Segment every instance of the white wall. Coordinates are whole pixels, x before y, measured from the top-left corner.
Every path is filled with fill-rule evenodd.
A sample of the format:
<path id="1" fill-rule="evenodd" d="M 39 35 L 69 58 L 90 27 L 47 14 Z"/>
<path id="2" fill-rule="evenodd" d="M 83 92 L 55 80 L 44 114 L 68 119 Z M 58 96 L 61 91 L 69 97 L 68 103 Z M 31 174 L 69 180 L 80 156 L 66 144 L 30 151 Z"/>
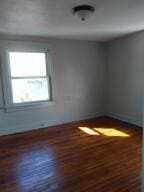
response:
<path id="1" fill-rule="evenodd" d="M 107 88 L 107 113 L 112 116 L 141 126 L 143 125 L 143 99 L 144 77 L 144 31 L 127 37 L 118 39 L 111 42 L 107 44 L 106 52 L 107 54 L 107 75 L 108 73 L 107 80 L 108 83 Z"/>
<path id="2" fill-rule="evenodd" d="M 64 123 L 97 116 L 105 114 L 142 126 L 143 112 L 143 91 L 144 57 L 144 33 L 140 33 L 116 40 L 105 44 L 85 41 L 63 40 L 49 40 L 48 42 L 51 46 L 52 58 L 53 80 L 53 86 L 55 94 L 55 98 L 56 102 L 48 106 L 39 106 L 38 108 L 21 111 L 9 112 L 4 112 L 0 109 L 0 135 L 24 131 L 42 127 Z M 0 104 L 1 102 L 2 93 L 0 93 Z M 44 126 L 41 125 L 43 122 Z"/>
<path id="3" fill-rule="evenodd" d="M 29 130 L 36 128 L 40 128 L 42 123 L 44 123 L 44 127 L 48 126 L 72 121 L 103 115 L 104 111 L 104 101 L 105 97 L 104 90 L 105 66 L 104 59 L 104 49 L 103 45 L 93 42 L 82 41 L 60 40 L 52 40 L 48 42 L 51 44 L 53 77 L 53 87 L 54 89 L 56 102 L 47 107 L 41 106 L 36 109 L 26 110 L 25 111 L 7 112 L 0 111 L 0 135 L 24 131 Z M 2 95 L 0 92 L 0 99 Z"/>

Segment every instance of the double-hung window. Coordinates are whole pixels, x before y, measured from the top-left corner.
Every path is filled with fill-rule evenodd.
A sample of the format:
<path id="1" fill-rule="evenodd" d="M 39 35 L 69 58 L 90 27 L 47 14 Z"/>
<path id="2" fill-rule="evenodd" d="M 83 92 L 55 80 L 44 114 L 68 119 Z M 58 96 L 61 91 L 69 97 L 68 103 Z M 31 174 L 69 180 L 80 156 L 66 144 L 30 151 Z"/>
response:
<path id="1" fill-rule="evenodd" d="M 48 46 L 46 44 L 36 43 L 16 42 L 11 43 L 2 43 L 1 49 L 2 75 L 3 91 L 3 95 L 4 107 L 6 108 L 18 106 L 25 106 L 51 101 L 52 99 L 51 75 L 50 59 L 50 55 L 48 50 Z"/>

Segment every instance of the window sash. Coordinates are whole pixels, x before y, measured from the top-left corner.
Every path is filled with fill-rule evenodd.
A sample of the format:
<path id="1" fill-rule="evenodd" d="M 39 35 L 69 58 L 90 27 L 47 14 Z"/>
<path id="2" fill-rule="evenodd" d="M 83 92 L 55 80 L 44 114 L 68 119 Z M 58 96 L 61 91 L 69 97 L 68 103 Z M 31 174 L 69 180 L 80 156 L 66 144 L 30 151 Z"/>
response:
<path id="1" fill-rule="evenodd" d="M 50 87 L 49 78 L 46 76 L 40 78 L 36 77 L 35 79 L 45 79 L 47 83 L 45 84 L 47 84 L 46 88 L 48 99 L 41 99 L 30 101 L 16 102 L 14 102 L 14 98 L 15 92 L 14 93 L 12 86 L 13 88 L 12 81 L 13 80 L 28 80 L 26 79 L 31 80 L 35 78 L 12 78 L 11 81 L 12 97 L 12 100 L 14 105 L 18 105 L 16 104 L 21 105 L 23 105 L 23 103 L 27 103 L 28 104 L 32 102 L 36 103 L 37 102 L 48 101 L 46 102 L 50 101 L 51 97 L 50 99 Z"/>
<path id="2" fill-rule="evenodd" d="M 24 77 L 33 76 L 47 76 L 47 71 L 46 69 L 47 65 L 47 61 L 46 52 L 26 52 L 14 51 L 10 51 L 8 52 L 9 56 L 9 60 L 11 75 L 13 77 L 17 77 L 26 76 Z M 20 66 L 24 67 L 22 71 Z M 33 70 L 34 67 L 37 70 Z"/>
<path id="3" fill-rule="evenodd" d="M 11 79 L 29 79 L 42 78 L 48 78 L 48 76 L 21 76 L 19 77 L 11 77 Z"/>

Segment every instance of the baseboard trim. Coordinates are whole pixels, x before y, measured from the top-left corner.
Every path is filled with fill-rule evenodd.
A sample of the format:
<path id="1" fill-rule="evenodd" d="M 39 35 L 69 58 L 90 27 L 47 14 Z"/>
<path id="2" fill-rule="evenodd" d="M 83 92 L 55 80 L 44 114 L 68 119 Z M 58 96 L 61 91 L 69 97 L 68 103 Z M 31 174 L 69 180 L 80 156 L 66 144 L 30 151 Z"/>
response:
<path id="1" fill-rule="evenodd" d="M 23 132 L 35 130 L 43 128 L 48 128 L 52 126 L 59 125 L 67 123 L 89 119 L 95 118 L 103 116 L 108 116 L 119 120 L 133 124 L 138 126 L 143 127 L 143 122 L 142 122 L 139 120 L 135 119 L 131 117 L 118 114 L 110 112 L 106 113 L 102 112 L 98 113 L 91 114 L 85 115 L 83 115 L 71 118 L 60 119 L 49 121 L 39 121 L 32 123 L 22 125 L 18 125 L 15 127 L 11 127 L 0 129 L 0 136 L 8 135 L 12 134 L 21 133 Z"/>
<path id="2" fill-rule="evenodd" d="M 143 127 L 143 122 L 137 119 L 133 118 L 132 117 L 119 114 L 111 112 L 109 112 L 105 115 L 119 120 L 126 122 L 128 122 L 128 123 L 136 125 L 140 127 Z"/>
<path id="3" fill-rule="evenodd" d="M 45 121 L 40 121 L 32 123 L 25 124 L 21 125 L 17 125 L 16 127 L 8 127 L 1 129 L 0 130 L 0 136 L 8 135 L 12 134 L 21 133 L 23 132 L 35 130 L 43 128 L 48 128 L 52 126 L 59 125 L 67 123 L 69 123 L 82 120 L 90 119 L 100 117 L 106 115 L 102 112 L 98 112 L 100 113 L 89 114 L 87 115 L 83 115 L 75 117 L 62 119 L 52 120 L 47 121 L 43 122 Z"/>

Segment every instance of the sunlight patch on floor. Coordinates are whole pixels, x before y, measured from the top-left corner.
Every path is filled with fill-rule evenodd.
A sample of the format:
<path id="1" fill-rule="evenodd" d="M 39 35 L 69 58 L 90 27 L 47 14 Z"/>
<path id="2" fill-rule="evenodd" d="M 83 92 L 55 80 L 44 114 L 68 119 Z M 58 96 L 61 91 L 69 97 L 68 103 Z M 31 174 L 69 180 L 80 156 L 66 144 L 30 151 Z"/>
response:
<path id="1" fill-rule="evenodd" d="M 80 130 L 90 135 L 101 135 L 115 137 L 130 137 L 130 135 L 124 132 L 118 130 L 114 128 L 96 128 L 82 127 L 78 127 Z"/>
<path id="2" fill-rule="evenodd" d="M 90 128 L 86 127 L 78 127 L 79 129 L 86 133 L 90 135 L 98 135 L 100 134 Z"/>
<path id="3" fill-rule="evenodd" d="M 102 134 L 106 136 L 113 136 L 123 137 L 127 137 L 131 136 L 128 134 L 113 128 L 94 128 L 95 131 L 97 131 Z"/>

